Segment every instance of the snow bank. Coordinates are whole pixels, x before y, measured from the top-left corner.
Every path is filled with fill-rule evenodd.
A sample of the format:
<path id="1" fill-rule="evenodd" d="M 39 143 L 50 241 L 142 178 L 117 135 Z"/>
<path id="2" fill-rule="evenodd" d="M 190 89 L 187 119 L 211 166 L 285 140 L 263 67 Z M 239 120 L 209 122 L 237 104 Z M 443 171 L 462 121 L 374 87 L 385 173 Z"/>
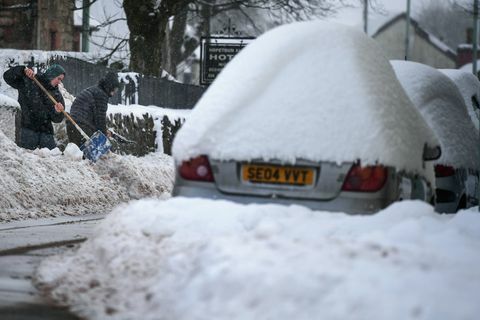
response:
<path id="1" fill-rule="evenodd" d="M 359 159 L 364 164 L 382 163 L 412 172 L 424 172 L 422 157 L 425 142 L 434 147 L 438 143 L 433 133 L 412 105 L 398 81 L 389 63 L 375 42 L 360 31 L 350 27 L 318 21 L 310 21 L 281 26 L 264 34 L 249 44 L 226 66 L 196 105 L 186 122 L 177 134 L 173 147 L 174 159 L 180 161 L 201 154 L 207 154 L 215 158 L 225 160 L 279 159 L 285 162 L 291 162 L 296 158 L 318 161 L 344 162 Z"/>
<path id="2" fill-rule="evenodd" d="M 463 97 L 465 104 L 467 107 L 468 113 L 477 130 L 479 130 L 480 112 L 478 103 L 480 102 L 480 81 L 470 72 L 464 70 L 450 69 L 440 69 L 440 71 L 453 80 Z M 471 98 L 475 96 L 477 100 L 477 105 L 475 105 Z"/>
<path id="3" fill-rule="evenodd" d="M 414 319 L 433 320 L 452 319 L 475 320 L 480 312 L 478 293 L 480 289 L 480 257 L 477 252 L 480 245 L 480 217 L 477 210 L 461 211 L 455 215 L 437 215 L 431 206 L 419 201 L 398 202 L 373 216 L 352 216 L 341 213 L 315 212 L 301 206 L 243 205 L 224 201 L 178 198 L 165 201 L 143 200 L 118 208 L 101 223 L 93 236 L 75 252 L 49 258 L 41 264 L 36 279 L 39 286 L 58 302 L 69 305 L 75 313 L 88 319 L 137 319 L 140 314 L 142 319 L 208 320 L 243 319 L 382 319 L 397 320 Z"/>
<path id="4" fill-rule="evenodd" d="M 435 162 L 440 164 L 477 170 L 480 166 L 480 152 L 478 148 L 480 144 L 478 133 L 473 124 L 469 115 L 463 98 L 454 82 L 438 70 L 423 64 L 405 61 L 391 61 L 392 65 L 400 81 L 413 102 L 436 134 L 440 142 L 442 150 L 442 156 Z"/>
<path id="5" fill-rule="evenodd" d="M 80 158 L 78 147 L 68 144 L 65 156 L 57 148 L 51 151 L 47 149 L 29 151 L 18 147 L 0 131 L 0 195 L 0 222 L 18 219 L 47 217 L 63 215 L 78 215 L 92 213 L 104 212 L 123 202 L 146 197 L 161 197 L 168 196 L 172 188 L 174 176 L 172 159 L 167 155 L 156 153 L 140 158 L 129 156 L 119 156 L 112 153 L 106 158 L 94 164 Z"/>

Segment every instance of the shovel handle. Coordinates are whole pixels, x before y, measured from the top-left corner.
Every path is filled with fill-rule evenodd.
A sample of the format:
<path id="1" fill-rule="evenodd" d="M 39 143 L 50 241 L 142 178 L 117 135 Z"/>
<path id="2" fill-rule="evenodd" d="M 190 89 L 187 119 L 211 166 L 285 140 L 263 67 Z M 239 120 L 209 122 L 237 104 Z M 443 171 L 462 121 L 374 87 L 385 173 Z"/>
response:
<path id="1" fill-rule="evenodd" d="M 82 135 L 87 141 L 90 139 L 87 134 L 83 131 L 73 119 L 65 110 L 62 110 L 62 112 L 67 119 L 71 122 Z M 35 76 L 33 76 L 33 80 L 42 90 L 54 104 L 57 104 L 57 102 L 55 98 L 51 95 Z"/>

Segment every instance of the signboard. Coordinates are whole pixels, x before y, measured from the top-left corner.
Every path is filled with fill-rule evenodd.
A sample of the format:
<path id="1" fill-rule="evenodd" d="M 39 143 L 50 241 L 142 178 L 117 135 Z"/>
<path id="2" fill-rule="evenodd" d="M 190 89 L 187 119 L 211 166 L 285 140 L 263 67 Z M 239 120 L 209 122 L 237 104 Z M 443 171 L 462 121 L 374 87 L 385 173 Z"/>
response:
<path id="1" fill-rule="evenodd" d="M 238 52 L 255 38 L 250 37 L 246 38 L 218 37 L 206 37 L 201 39 L 201 44 L 200 85 L 210 85 L 216 77 L 229 61 L 231 61 Z"/>

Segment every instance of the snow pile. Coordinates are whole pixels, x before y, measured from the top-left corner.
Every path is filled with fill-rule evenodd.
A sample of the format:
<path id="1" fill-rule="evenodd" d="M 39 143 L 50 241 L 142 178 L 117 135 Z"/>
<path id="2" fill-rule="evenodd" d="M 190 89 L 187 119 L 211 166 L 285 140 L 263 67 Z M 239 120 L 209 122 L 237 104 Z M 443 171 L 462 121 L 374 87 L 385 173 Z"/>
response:
<path id="1" fill-rule="evenodd" d="M 425 173 L 422 157 L 425 142 L 434 147 L 438 143 L 433 133 L 412 105 L 398 81 L 389 63 L 375 42 L 360 31 L 346 26 L 318 21 L 310 21 L 281 26 L 264 34 L 245 47 L 222 71 L 197 104 L 176 137 L 173 147 L 173 155 L 177 162 L 202 154 L 207 154 L 216 159 L 228 160 L 277 159 L 286 162 L 292 162 L 297 158 L 315 161 L 350 162 L 359 159 L 364 165 L 380 163 L 413 172 Z"/>
<path id="2" fill-rule="evenodd" d="M 478 79 L 470 72 L 464 70 L 450 69 L 441 69 L 440 71 L 454 81 L 463 97 L 466 106 L 470 117 L 472 120 L 477 130 L 479 129 L 480 112 L 479 108 L 480 96 L 480 83 Z M 476 100 L 476 104 L 472 99 L 474 96 Z"/>
<path id="3" fill-rule="evenodd" d="M 413 102 L 436 134 L 441 144 L 442 154 L 436 163 L 450 166 L 468 168 L 476 170 L 480 167 L 480 152 L 478 148 L 480 143 L 478 133 L 471 120 L 462 96 L 454 82 L 441 72 L 431 67 L 419 63 L 404 61 L 391 61 L 392 65 L 400 81 Z"/>
<path id="4" fill-rule="evenodd" d="M 80 151 L 73 145 L 68 145 L 66 155 L 62 155 L 58 149 L 51 150 L 45 149 L 30 151 L 18 147 L 0 131 L 0 195 L 0 222 L 18 219 L 46 217 L 62 215 L 78 215 L 92 213 L 104 212 L 123 202 L 146 197 L 163 197 L 171 192 L 174 177 L 172 157 L 159 153 L 153 153 L 145 157 L 139 158 L 131 156 L 120 156 L 110 153 L 108 157 L 93 164 L 86 160 L 81 161 Z"/>
<path id="5" fill-rule="evenodd" d="M 341 213 L 315 212 L 300 206 L 244 205 L 223 201 L 174 198 L 166 201 L 143 200 L 118 208 L 103 221 L 94 235 L 75 252 L 49 258 L 41 264 L 36 277 L 37 284 L 59 303 L 66 304 L 77 314 L 88 319 L 137 319 L 140 314 L 142 319 L 209 320 L 242 319 L 386 319 L 393 320 L 418 319 L 431 320 L 452 319 L 475 320 L 480 312 L 478 293 L 480 289 L 480 254 L 480 215 L 475 211 L 461 211 L 455 215 L 437 215 L 431 206 L 419 201 L 399 202 L 373 216 L 352 216 Z"/>

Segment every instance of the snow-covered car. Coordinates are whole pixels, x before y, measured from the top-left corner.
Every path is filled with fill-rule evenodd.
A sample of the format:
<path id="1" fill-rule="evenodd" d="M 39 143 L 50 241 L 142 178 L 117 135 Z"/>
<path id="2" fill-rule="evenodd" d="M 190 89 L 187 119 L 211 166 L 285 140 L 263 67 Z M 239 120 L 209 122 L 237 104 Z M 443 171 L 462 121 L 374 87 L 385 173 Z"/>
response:
<path id="1" fill-rule="evenodd" d="M 479 130 L 480 112 L 480 83 L 479 79 L 470 72 L 464 70 L 452 69 L 440 69 L 440 71 L 450 78 L 456 85 L 463 97 L 468 113 L 474 124 L 477 130 Z"/>
<path id="2" fill-rule="evenodd" d="M 352 27 L 318 21 L 309 21 L 281 26 L 266 33 L 249 44 L 225 67 L 194 108 L 174 139 L 172 153 L 177 167 L 173 195 L 225 199 L 246 203 L 301 204 L 315 209 L 359 213 L 374 212 L 400 199 L 419 199 L 431 202 L 434 195 L 432 186 L 433 168 L 425 162 L 439 156 L 439 144 L 433 132 L 410 101 L 396 78 L 392 68 L 374 41 Z"/>
<path id="3" fill-rule="evenodd" d="M 442 153 L 441 157 L 435 161 L 436 189 L 436 211 L 440 212 L 453 213 L 460 209 L 478 205 L 478 191 L 479 175 L 478 170 L 480 162 L 479 142 L 479 135 L 469 114 L 463 97 L 455 83 L 443 73 L 431 67 L 419 63 L 404 61 L 392 61 L 392 65 L 400 81 L 414 104 L 437 135 L 441 145 Z"/>

